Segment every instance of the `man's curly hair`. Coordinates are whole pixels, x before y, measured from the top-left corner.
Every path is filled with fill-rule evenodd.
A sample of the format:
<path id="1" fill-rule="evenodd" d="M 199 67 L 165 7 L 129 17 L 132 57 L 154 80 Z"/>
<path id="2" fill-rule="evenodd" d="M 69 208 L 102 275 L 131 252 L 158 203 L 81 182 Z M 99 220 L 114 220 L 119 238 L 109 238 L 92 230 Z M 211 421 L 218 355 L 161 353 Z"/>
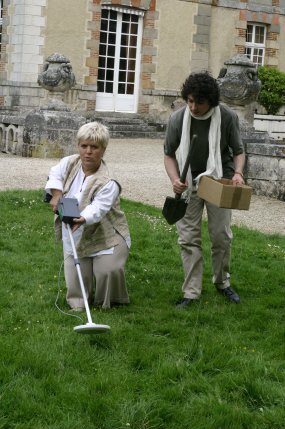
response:
<path id="1" fill-rule="evenodd" d="M 187 102 L 189 95 L 190 95 L 194 98 L 195 102 L 199 103 L 208 102 L 211 107 L 216 107 L 219 103 L 220 94 L 219 87 L 216 80 L 207 72 L 200 72 L 198 73 L 191 73 L 185 81 L 182 86 L 181 91 L 181 95 L 183 99 Z"/>

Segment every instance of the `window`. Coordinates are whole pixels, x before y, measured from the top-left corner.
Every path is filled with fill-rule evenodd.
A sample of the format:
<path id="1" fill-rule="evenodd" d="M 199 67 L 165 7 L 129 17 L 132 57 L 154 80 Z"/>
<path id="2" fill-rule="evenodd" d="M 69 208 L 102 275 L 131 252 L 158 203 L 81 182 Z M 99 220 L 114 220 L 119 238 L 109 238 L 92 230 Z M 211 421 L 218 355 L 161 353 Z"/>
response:
<path id="1" fill-rule="evenodd" d="M 102 9 L 100 37 L 99 52 L 98 79 L 97 84 L 98 92 L 113 93 L 115 86 L 119 94 L 126 94 L 130 95 L 134 94 L 135 76 L 136 63 L 138 39 L 138 32 L 139 16 L 134 14 L 122 13 L 112 10 Z"/>
<path id="2" fill-rule="evenodd" d="M 248 24 L 247 26 L 246 37 L 245 52 L 252 62 L 257 65 L 264 65 L 265 48 L 266 32 L 266 27 L 262 25 Z"/>
<path id="3" fill-rule="evenodd" d="M 141 51 L 142 35 L 144 11 L 134 8 L 129 8 L 122 6 L 115 6 L 109 5 L 102 5 L 99 50 L 96 103 L 96 111 L 103 111 L 130 112 L 137 112 L 138 94 L 140 73 Z M 119 2 L 110 1 L 107 3 L 119 3 Z M 128 3 L 124 1 L 120 3 Z"/>

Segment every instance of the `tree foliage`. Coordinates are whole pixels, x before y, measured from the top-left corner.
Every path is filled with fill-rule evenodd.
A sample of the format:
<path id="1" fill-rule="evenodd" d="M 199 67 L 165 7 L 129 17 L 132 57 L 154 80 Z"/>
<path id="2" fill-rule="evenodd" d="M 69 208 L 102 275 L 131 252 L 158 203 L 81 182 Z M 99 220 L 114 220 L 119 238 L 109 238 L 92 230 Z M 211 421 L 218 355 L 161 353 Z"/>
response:
<path id="1" fill-rule="evenodd" d="M 285 73 L 277 69 L 265 66 L 260 66 L 258 69 L 258 76 L 262 84 L 262 85 L 258 100 L 261 105 L 265 108 L 268 114 L 275 115 L 283 104 L 285 104 Z"/>

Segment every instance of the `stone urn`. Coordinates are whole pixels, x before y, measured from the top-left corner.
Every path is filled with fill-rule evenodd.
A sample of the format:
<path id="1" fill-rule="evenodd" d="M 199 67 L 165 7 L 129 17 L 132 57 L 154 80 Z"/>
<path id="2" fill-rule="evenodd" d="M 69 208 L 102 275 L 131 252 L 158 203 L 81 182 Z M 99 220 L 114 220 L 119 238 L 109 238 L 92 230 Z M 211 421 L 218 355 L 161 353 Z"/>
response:
<path id="1" fill-rule="evenodd" d="M 72 67 L 68 58 L 63 55 L 58 53 L 54 53 L 47 58 L 43 67 L 42 71 L 39 75 L 37 81 L 39 85 L 49 91 L 49 96 L 50 100 L 48 105 L 45 108 L 49 110 L 69 110 L 63 101 L 64 93 L 74 86 L 76 82 Z"/>
<path id="2" fill-rule="evenodd" d="M 257 100 L 261 87 L 261 82 L 258 78 L 258 74 L 256 66 L 246 55 L 239 54 L 224 62 L 225 67 L 221 69 L 217 79 L 220 89 L 220 96 L 221 100 L 232 107 L 236 111 L 240 118 L 242 125 L 252 127 L 253 125 L 254 113 L 254 109 L 251 104 Z"/>

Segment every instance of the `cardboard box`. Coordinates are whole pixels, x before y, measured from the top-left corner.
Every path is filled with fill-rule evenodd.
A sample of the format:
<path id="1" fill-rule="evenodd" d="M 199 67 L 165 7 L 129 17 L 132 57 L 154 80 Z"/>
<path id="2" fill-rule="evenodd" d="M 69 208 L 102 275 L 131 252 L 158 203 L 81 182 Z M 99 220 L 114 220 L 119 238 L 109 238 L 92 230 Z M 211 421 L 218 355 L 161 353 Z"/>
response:
<path id="1" fill-rule="evenodd" d="M 207 176 L 203 176 L 200 180 L 198 189 L 197 193 L 199 197 L 219 207 L 243 210 L 248 210 L 249 208 L 251 197 L 252 192 L 252 188 L 246 185 L 241 185 L 237 186 L 233 185 L 233 181 L 228 179 L 224 179 L 216 180 L 211 177 Z"/>

